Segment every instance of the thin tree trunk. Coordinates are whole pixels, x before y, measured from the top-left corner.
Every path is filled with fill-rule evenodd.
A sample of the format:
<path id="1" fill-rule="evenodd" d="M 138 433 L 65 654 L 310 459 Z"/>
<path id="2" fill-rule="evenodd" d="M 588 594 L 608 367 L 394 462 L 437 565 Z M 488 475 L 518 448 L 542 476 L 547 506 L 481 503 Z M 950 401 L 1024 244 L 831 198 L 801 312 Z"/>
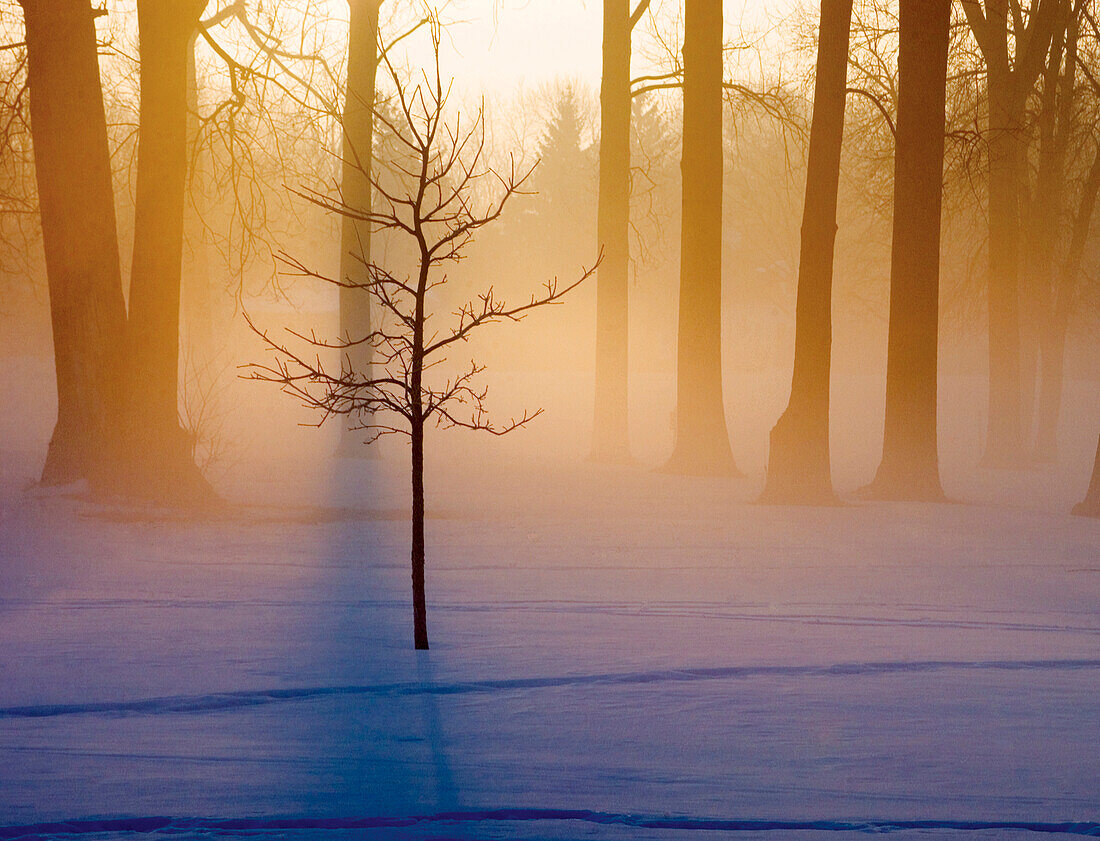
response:
<path id="1" fill-rule="evenodd" d="M 937 430 L 939 274 L 947 60 L 951 10 L 950 0 L 901 0 L 900 11 L 899 86 L 885 428 L 883 458 L 870 492 L 880 498 L 939 500 L 943 497 L 939 476 Z"/>
<path id="2" fill-rule="evenodd" d="M 803 222 L 797 299 L 794 370 L 789 404 L 771 434 L 765 501 L 787 503 L 820 503 L 834 501 L 830 467 L 829 436 L 829 411 L 832 327 L 831 307 L 838 187 L 844 127 L 847 68 L 853 0 L 823 0 L 822 6 Z"/>
<path id="3" fill-rule="evenodd" d="M 682 178 L 683 182 L 677 383 L 676 446 L 666 471 L 696 474 L 737 475 L 726 424 L 722 377 L 722 283 L 723 157 L 722 153 L 723 9 L 721 0 L 687 0 L 685 14 Z"/>
<path id="4" fill-rule="evenodd" d="M 1054 265 L 1060 223 L 1065 213 L 1065 191 L 1064 186 L 1068 139 L 1075 120 L 1075 87 L 1078 51 L 1080 0 L 1063 0 L 1043 81 L 1041 140 L 1042 144 L 1037 192 L 1038 206 L 1029 223 L 1037 228 L 1035 279 L 1037 295 L 1035 306 L 1037 312 L 1039 357 L 1037 402 L 1034 409 L 1035 437 L 1034 460 L 1040 463 L 1054 463 L 1058 457 L 1057 428 L 1061 402 L 1064 371 L 1065 325 L 1059 323 L 1059 308 L 1066 279 L 1064 272 L 1056 272 Z M 1088 203 L 1090 177 L 1079 210 L 1084 210 Z M 1074 233 L 1070 247 L 1072 252 L 1078 220 L 1074 218 Z M 1073 287 L 1076 279 L 1069 279 L 1069 289 Z M 1066 67 L 1062 71 L 1063 54 Z"/>
<path id="5" fill-rule="evenodd" d="M 41 478 L 43 484 L 64 484 L 86 478 L 96 490 L 112 484 L 122 450 L 122 351 L 126 314 L 122 292 L 108 140 L 100 80 L 93 11 L 87 0 L 21 0 L 25 19 L 31 123 L 52 320 L 59 412 Z"/>
<path id="6" fill-rule="evenodd" d="M 416 233 L 421 250 L 420 265 L 413 320 L 413 336 L 409 394 L 412 490 L 412 537 L 411 554 L 414 628 L 414 649 L 428 651 L 425 586 L 424 487 L 424 440 L 425 422 L 423 393 L 425 305 L 429 276 L 429 257 L 422 230 L 418 228 Z"/>
<path id="7" fill-rule="evenodd" d="M 346 97 L 342 119 L 343 137 L 341 189 L 343 201 L 351 208 L 362 211 L 370 209 L 372 192 L 370 180 L 373 161 L 374 110 L 378 59 L 378 29 L 381 0 L 349 0 L 349 41 Z M 347 282 L 369 284 L 368 267 L 371 261 L 371 232 L 368 224 L 344 215 L 341 222 L 340 277 Z M 357 342 L 371 333 L 370 295 L 366 290 L 341 288 L 339 292 L 340 334 Z M 341 456 L 376 457 L 376 448 L 364 447 L 362 432 L 344 426 L 338 451 Z M 346 349 L 345 368 L 369 378 L 373 361 L 371 348 L 367 342 Z M 358 423 L 370 422 L 368 418 L 357 418 Z"/>
<path id="8" fill-rule="evenodd" d="M 427 632 L 425 585 L 425 544 L 424 529 L 425 511 L 424 488 L 424 420 L 420 418 L 413 421 L 411 431 L 412 457 L 412 542 L 411 553 L 414 627 L 414 649 L 419 650 L 429 650 L 429 645 Z"/>
<path id="9" fill-rule="evenodd" d="M 203 367 L 215 357 L 214 324 L 214 294 L 203 213 L 206 209 L 207 170 L 203 164 L 204 156 L 200 155 L 191 165 L 191 195 L 199 194 L 198 199 L 185 200 L 185 251 L 181 309 L 187 346 L 196 369 Z M 190 35 L 187 51 L 187 141 L 190 149 L 195 150 L 199 138 L 200 128 L 198 116 L 199 92 L 195 53 L 198 35 L 197 30 Z"/>
<path id="10" fill-rule="evenodd" d="M 155 0 L 138 0 L 141 93 L 133 259 L 131 277 L 129 339 L 131 362 L 130 388 L 135 487 L 126 489 L 135 495 L 173 501 L 205 501 L 211 493 L 193 461 L 187 439 L 179 424 L 179 365 L 182 259 L 187 162 L 187 73 L 190 38 L 197 25 L 206 0 L 170 4 Z"/>
<path id="11" fill-rule="evenodd" d="M 604 0 L 603 19 L 603 65 L 600 96 L 601 120 L 599 171 L 598 236 L 602 257 L 597 279 L 596 368 L 593 441 L 593 457 L 602 461 L 620 462 L 629 460 L 628 421 L 628 285 L 631 93 L 630 87 L 631 29 L 629 0 Z"/>
<path id="12" fill-rule="evenodd" d="M 989 256 L 988 283 L 989 385 L 986 449 L 982 463 L 992 467 L 1018 465 L 1023 449 L 1019 288 L 1020 186 L 1018 178 L 1019 133 L 1021 129 L 1009 74 L 990 68 L 988 77 L 989 119 Z"/>

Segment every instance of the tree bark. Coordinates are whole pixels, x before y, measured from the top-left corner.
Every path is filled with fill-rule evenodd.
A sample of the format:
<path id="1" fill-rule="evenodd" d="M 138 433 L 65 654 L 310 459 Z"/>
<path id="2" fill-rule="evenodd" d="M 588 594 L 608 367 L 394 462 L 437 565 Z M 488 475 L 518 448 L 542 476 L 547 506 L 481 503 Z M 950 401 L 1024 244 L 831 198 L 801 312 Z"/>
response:
<path id="1" fill-rule="evenodd" d="M 370 180 L 373 161 L 374 110 L 378 59 L 378 29 L 381 0 L 349 0 L 349 40 L 346 96 L 342 118 L 343 136 L 341 189 L 343 202 L 354 210 L 370 209 L 372 192 Z M 368 267 L 371 261 L 371 231 L 367 223 L 343 215 L 341 222 L 340 276 L 345 281 L 365 284 L 369 282 Z M 360 340 L 371 332 L 370 296 L 366 290 L 341 288 L 339 292 L 340 332 L 345 339 Z M 365 343 L 346 349 L 345 368 L 369 378 L 373 362 L 371 346 Z M 337 453 L 344 456 L 371 457 L 376 455 L 376 449 L 364 446 L 360 432 L 345 425 Z"/>
<path id="2" fill-rule="evenodd" d="M 771 433 L 767 479 L 763 500 L 774 503 L 828 503 L 835 500 L 831 479 L 829 440 L 829 414 L 832 328 L 831 305 L 839 175 L 844 128 L 847 68 L 853 0 L 822 0 L 816 76 L 802 229 L 797 300 L 794 368 L 789 404 Z"/>
<path id="3" fill-rule="evenodd" d="M 428 285 L 429 267 L 427 250 L 422 231 L 419 227 L 416 231 L 421 250 L 421 261 L 413 319 L 413 334 L 410 385 L 409 389 L 412 491 L 412 523 L 411 556 L 414 630 L 414 650 L 425 650 L 429 648 L 426 618 L 425 576 L 426 559 L 424 529 L 424 437 L 425 425 L 423 385 L 424 356 L 425 302 Z"/>
<path id="4" fill-rule="evenodd" d="M 411 553 L 414 631 L 414 650 L 429 650 L 427 630 L 425 584 L 425 546 L 424 525 L 425 515 L 424 480 L 424 422 L 421 417 L 413 421 L 411 428 L 412 462 L 412 530 Z"/>
<path id="5" fill-rule="evenodd" d="M 1100 440 L 1098 440 L 1097 452 L 1094 464 L 1094 468 L 1088 491 L 1084 500 L 1072 510 L 1075 515 L 1100 518 Z"/>
<path id="6" fill-rule="evenodd" d="M 951 0 L 902 0 L 900 7 L 899 85 L 886 403 L 883 458 L 869 492 L 877 498 L 937 500 L 944 498 L 939 479 L 937 425 L 939 278 L 943 167 L 945 134 L 945 93 L 951 10 Z"/>
<path id="7" fill-rule="evenodd" d="M 184 210 L 187 169 L 187 83 L 190 40 L 206 0 L 166 3 L 159 0 L 138 0 L 141 98 L 129 326 L 131 451 L 134 457 L 132 487 L 125 490 L 134 495 L 170 502 L 205 502 L 211 493 L 191 457 L 189 444 L 179 422 L 179 372 L 180 316 Z"/>
<path id="8" fill-rule="evenodd" d="M 601 86 L 601 125 L 599 161 L 598 238 L 602 256 L 597 279 L 596 364 L 593 441 L 593 457 L 601 461 L 620 462 L 629 461 L 628 418 L 628 290 L 631 94 L 630 86 L 631 29 L 629 0 L 603 0 L 603 62 Z"/>
<path id="9" fill-rule="evenodd" d="M 1010 74 L 990 67 L 988 81 L 989 117 L 989 259 L 988 278 L 989 388 L 986 447 L 983 462 L 986 466 L 1005 467 L 1019 464 L 1023 450 L 1019 257 L 1021 183 L 1019 178 L 1022 124 Z"/>
<path id="10" fill-rule="evenodd" d="M 122 292 L 108 140 L 99 71 L 93 11 L 87 0 L 21 0 L 25 19 L 31 123 L 52 320 L 59 412 L 41 478 L 42 484 L 64 484 L 86 478 L 95 490 L 111 485 L 123 450 L 121 443 L 123 342 L 126 316 Z"/>
<path id="11" fill-rule="evenodd" d="M 738 475 L 729 441 L 724 408 L 722 373 L 722 281 L 723 157 L 722 153 L 723 11 L 721 0 L 687 0 L 685 12 L 684 73 L 681 263 L 677 373 L 676 444 L 666 471 L 695 474 Z"/>

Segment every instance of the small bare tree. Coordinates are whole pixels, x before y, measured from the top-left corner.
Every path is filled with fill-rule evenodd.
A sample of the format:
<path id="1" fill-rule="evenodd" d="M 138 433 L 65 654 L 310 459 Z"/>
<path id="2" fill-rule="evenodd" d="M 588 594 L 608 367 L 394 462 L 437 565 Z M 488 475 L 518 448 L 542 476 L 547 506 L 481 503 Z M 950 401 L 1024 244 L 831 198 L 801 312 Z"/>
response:
<path id="1" fill-rule="evenodd" d="M 380 318 L 366 336 L 343 335 L 331 342 L 287 330 L 295 341 L 284 345 L 248 321 L 276 358 L 272 365 L 248 364 L 246 378 L 274 383 L 322 415 L 318 425 L 333 416 L 347 416 L 353 428 L 369 431 L 368 444 L 387 434 L 403 434 L 411 440 L 412 516 L 412 567 L 415 649 L 428 649 L 425 596 L 424 485 L 424 434 L 427 423 L 504 435 L 526 425 L 543 411 L 528 411 L 498 427 L 489 420 L 485 406 L 486 390 L 475 382 L 484 367 L 473 361 L 453 375 L 435 374 L 449 351 L 468 341 L 475 329 L 490 323 L 521 320 L 530 310 L 556 303 L 596 272 L 595 265 L 566 287 L 551 280 L 524 305 L 510 306 L 496 296 L 491 286 L 455 311 L 447 328 L 433 329 L 430 294 L 448 281 L 440 267 L 459 261 L 477 231 L 499 219 L 510 199 L 521 194 L 533 167 L 517 175 L 514 158 L 507 172 L 498 172 L 485 162 L 484 114 L 481 109 L 467 129 L 459 116 L 448 122 L 448 101 L 452 85 L 441 77 L 439 61 L 440 25 L 433 20 L 429 27 L 435 56 L 434 71 L 424 71 L 414 85 L 394 65 L 385 49 L 381 50 L 382 65 L 394 92 L 394 108 L 375 110 L 375 119 L 392 134 L 395 153 L 368 175 L 374 191 L 373 207 L 364 208 L 318 194 L 303 196 L 331 211 L 370 227 L 372 232 L 386 231 L 409 239 L 417 256 L 415 275 L 400 278 L 378 263 L 364 261 L 366 270 L 360 280 L 326 278 L 292 257 L 282 256 L 292 272 L 369 296 Z M 354 365 L 352 350 L 366 345 L 373 350 L 374 366 Z M 342 365 L 327 365 L 320 360 L 318 349 L 339 350 Z"/>

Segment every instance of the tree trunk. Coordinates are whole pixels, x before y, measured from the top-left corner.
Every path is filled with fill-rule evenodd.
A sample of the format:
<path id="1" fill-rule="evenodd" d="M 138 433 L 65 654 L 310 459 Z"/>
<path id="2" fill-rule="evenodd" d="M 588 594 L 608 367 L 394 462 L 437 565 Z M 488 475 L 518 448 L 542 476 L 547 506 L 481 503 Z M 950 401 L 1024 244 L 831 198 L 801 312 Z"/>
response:
<path id="1" fill-rule="evenodd" d="M 990 68 L 988 77 L 989 119 L 989 257 L 988 280 L 989 387 L 986 449 L 982 463 L 994 467 L 1007 467 L 1019 464 L 1023 448 L 1022 421 L 1020 311 L 1019 304 L 1019 239 L 1020 235 L 1018 161 L 1021 128 L 1015 105 L 1011 77 L 1006 73 Z"/>
<path id="2" fill-rule="evenodd" d="M 677 383 L 676 444 L 666 471 L 696 474 L 737 475 L 726 426 L 722 377 L 722 260 L 723 156 L 722 152 L 723 10 L 721 0 L 687 0 L 685 14 L 682 178 L 683 182 Z"/>
<path id="3" fill-rule="evenodd" d="M 42 473 L 42 484 L 64 484 L 86 478 L 95 490 L 111 484 L 121 452 L 123 342 L 126 316 L 122 292 L 108 140 L 100 80 L 93 11 L 87 0 L 21 0 L 25 19 L 31 123 L 52 320 L 59 414 Z"/>
<path id="4" fill-rule="evenodd" d="M 132 494 L 161 501 L 184 502 L 206 501 L 211 493 L 192 459 L 189 444 L 179 424 L 179 365 L 181 280 L 187 157 L 187 71 L 190 40 L 206 0 L 170 4 L 155 0 L 138 0 L 141 93 L 133 259 L 131 277 L 129 337 L 131 361 L 130 416 L 134 469 Z"/>
<path id="5" fill-rule="evenodd" d="M 945 92 L 951 9 L 950 0 L 902 0 L 900 7 L 899 87 L 885 427 L 883 457 L 870 493 L 879 498 L 937 500 L 944 498 L 939 480 L 937 426 L 939 271 L 943 165 L 945 133 Z"/>
<path id="6" fill-rule="evenodd" d="M 599 174 L 598 237 L 602 259 L 597 278 L 596 367 L 593 442 L 593 458 L 602 461 L 621 462 L 629 460 L 628 421 L 628 284 L 631 96 L 630 84 L 631 32 L 629 0 L 604 0 L 603 23 L 603 66 L 600 97 L 601 111 Z"/>
<path id="7" fill-rule="evenodd" d="M 368 210 L 371 205 L 371 173 L 373 162 L 374 111 L 378 58 L 378 29 L 381 0 L 349 0 L 349 40 L 346 96 L 342 118 L 343 136 L 341 189 L 343 202 L 355 210 Z M 368 267 L 371 261 L 371 231 L 367 223 L 342 215 L 341 227 L 340 278 L 346 282 L 369 284 Z M 339 292 L 340 332 L 342 337 L 360 341 L 371 332 L 370 294 L 364 289 L 341 288 Z M 369 378 L 373 362 L 371 346 L 364 342 L 346 350 L 345 369 Z M 361 432 L 344 426 L 337 454 L 344 456 L 376 457 L 376 449 L 364 446 Z M 368 418 L 357 418 L 358 423 L 367 422 Z"/>
<path id="8" fill-rule="evenodd" d="M 1044 326 L 1043 341 L 1043 369 L 1038 407 L 1036 450 L 1038 458 L 1052 461 L 1056 458 L 1058 428 L 1060 419 L 1064 380 L 1064 356 L 1067 333 L 1076 298 L 1077 288 L 1092 221 L 1100 191 L 1100 147 L 1096 152 L 1083 190 L 1079 208 L 1074 218 L 1069 249 L 1054 292 L 1050 317 Z"/>
<path id="9" fill-rule="evenodd" d="M 414 649 L 419 650 L 429 650 L 426 619 L 425 574 L 425 543 L 424 530 L 425 510 L 424 487 L 424 420 L 420 418 L 412 423 L 411 435 L 412 453 L 412 544 L 411 551 L 414 633 Z"/>
<path id="10" fill-rule="evenodd" d="M 181 309 L 187 346 L 195 370 L 203 369 L 215 358 L 216 350 L 214 323 L 214 287 L 208 254 L 208 245 L 204 217 L 207 207 L 208 172 L 204 164 L 205 156 L 199 155 L 191 165 L 190 201 L 185 199 L 185 249 Z M 199 92 L 195 53 L 198 34 L 196 30 L 190 35 L 187 52 L 187 141 L 190 149 L 194 150 L 201 130 L 198 116 Z"/>
<path id="11" fill-rule="evenodd" d="M 789 405 L 771 433 L 767 480 L 763 500 L 775 503 L 828 503 L 835 499 L 831 482 L 829 440 L 829 414 L 832 329 L 831 306 L 838 187 L 844 127 L 847 67 L 853 0 L 822 0 L 820 30 L 803 221 L 797 301 L 794 369 Z"/>
<path id="12" fill-rule="evenodd" d="M 409 388 L 409 411 L 411 446 L 412 502 L 412 528 L 411 551 L 414 631 L 414 649 L 429 650 L 426 620 L 424 510 L 424 441 L 425 421 L 423 393 L 425 306 L 429 275 L 429 257 L 422 233 L 418 227 L 417 237 L 421 248 L 419 273 L 412 326 L 413 334 Z"/>
<path id="13" fill-rule="evenodd" d="M 1085 499 L 1072 510 L 1075 515 L 1100 518 L 1100 440 L 1098 440 L 1097 451 L 1091 481 Z"/>
<path id="14" fill-rule="evenodd" d="M 1036 292 L 1035 305 L 1038 336 L 1038 397 L 1034 408 L 1035 430 L 1034 460 L 1040 463 L 1057 462 L 1057 427 L 1062 395 L 1065 341 L 1065 329 L 1059 322 L 1060 300 L 1066 276 L 1054 268 L 1060 223 L 1065 214 L 1064 188 L 1068 138 L 1075 119 L 1075 92 L 1079 31 L 1077 6 L 1069 0 L 1062 0 L 1052 46 L 1044 73 L 1040 120 L 1042 144 L 1037 189 L 1037 206 L 1029 221 L 1029 226 L 1035 231 L 1033 250 L 1033 275 Z M 1087 184 L 1080 210 L 1087 205 Z M 1062 72 L 1063 54 L 1066 68 Z"/>

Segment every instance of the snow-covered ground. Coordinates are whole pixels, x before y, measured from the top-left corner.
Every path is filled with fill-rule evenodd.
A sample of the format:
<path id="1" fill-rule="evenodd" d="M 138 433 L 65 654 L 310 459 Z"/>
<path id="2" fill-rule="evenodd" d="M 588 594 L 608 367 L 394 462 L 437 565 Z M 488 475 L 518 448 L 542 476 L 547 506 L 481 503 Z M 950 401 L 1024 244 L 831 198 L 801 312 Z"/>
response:
<path id="1" fill-rule="evenodd" d="M 835 839 L 889 831 L 898 839 L 1028 839 L 1052 832 L 1100 835 L 1100 522 L 1069 517 L 1062 506 L 1081 490 L 1078 476 L 1051 510 L 979 503 L 947 505 L 854 504 L 828 509 L 772 508 L 752 503 L 758 481 L 693 479 L 512 452 L 456 434 L 462 446 L 429 464 L 429 653 L 412 652 L 404 462 L 395 446 L 384 460 L 344 461 L 331 470 L 256 466 L 226 492 L 251 503 L 201 523 L 164 513 L 98 508 L 58 495 L 24 495 L 9 481 L 0 518 L 0 838 L 73 832 L 92 838 L 158 837 L 643 839 L 724 838 Z"/>

